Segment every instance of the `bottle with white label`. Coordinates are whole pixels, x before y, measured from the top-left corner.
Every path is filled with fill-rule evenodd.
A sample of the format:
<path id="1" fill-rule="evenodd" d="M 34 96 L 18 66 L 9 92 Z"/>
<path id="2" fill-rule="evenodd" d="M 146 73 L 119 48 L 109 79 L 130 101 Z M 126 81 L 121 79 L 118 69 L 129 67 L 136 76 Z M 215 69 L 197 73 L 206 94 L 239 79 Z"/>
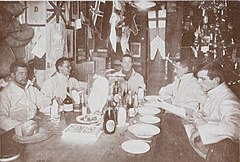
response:
<path id="1" fill-rule="evenodd" d="M 116 125 L 115 111 L 114 110 L 111 106 L 111 97 L 109 97 L 108 100 L 108 105 L 106 110 L 104 114 L 104 119 L 103 128 L 105 133 L 107 134 L 111 134 L 115 133 Z"/>

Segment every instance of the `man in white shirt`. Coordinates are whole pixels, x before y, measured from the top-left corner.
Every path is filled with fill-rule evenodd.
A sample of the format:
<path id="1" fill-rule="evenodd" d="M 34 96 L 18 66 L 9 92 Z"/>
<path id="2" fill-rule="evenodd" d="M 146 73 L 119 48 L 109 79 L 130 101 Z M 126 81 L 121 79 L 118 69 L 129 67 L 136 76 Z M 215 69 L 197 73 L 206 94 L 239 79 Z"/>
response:
<path id="1" fill-rule="evenodd" d="M 27 79 L 28 73 L 26 65 L 24 62 L 16 61 L 10 67 L 11 77 L 12 79 L 8 84 L 0 93 L 0 128 L 5 130 L 7 131 L 13 128 L 17 125 L 28 120 L 33 119 L 37 112 L 37 107 L 43 107 L 50 104 L 51 100 L 43 98 L 43 97 L 37 88 L 33 87 L 30 81 Z"/>
<path id="2" fill-rule="evenodd" d="M 128 90 L 132 90 L 131 91 L 133 95 L 136 91 L 137 93 L 139 88 L 140 87 L 145 90 L 146 89 L 146 85 L 145 85 L 143 76 L 139 73 L 134 70 L 133 67 L 133 59 L 131 55 L 127 54 L 126 54 L 124 55 L 123 55 L 121 63 L 121 70 L 115 73 L 116 75 L 120 74 L 120 75 L 124 74 L 125 75 L 124 80 L 127 81 Z"/>
<path id="3" fill-rule="evenodd" d="M 200 104 L 202 104 L 205 100 L 206 95 L 205 94 L 201 89 L 198 83 L 197 84 L 197 79 L 194 77 L 192 71 L 191 73 L 192 67 L 191 62 L 189 59 L 185 59 L 175 63 L 175 68 L 174 72 L 176 75 L 174 82 L 166 86 L 161 88 L 159 92 L 159 97 L 160 95 L 161 100 L 167 101 L 167 102 L 172 104 L 173 105 L 181 107 L 185 109 L 187 114 L 192 116 L 194 112 L 196 112 L 199 108 Z"/>
<path id="4" fill-rule="evenodd" d="M 230 151 L 225 148 L 231 148 L 239 146 L 232 141 L 239 141 L 240 135 L 240 105 L 239 100 L 226 84 L 224 80 L 223 73 L 220 65 L 216 63 L 210 63 L 199 70 L 197 74 L 199 84 L 203 90 L 207 93 L 207 97 L 206 101 L 203 106 L 199 111 L 197 115 L 193 125 L 195 128 L 192 132 L 191 138 L 190 140 L 194 143 L 196 139 L 200 137 L 200 140 L 204 146 L 207 146 L 209 150 L 207 157 L 207 161 L 237 161 L 238 155 L 238 151 L 234 150 Z M 217 155 L 221 152 L 221 156 Z"/>
<path id="5" fill-rule="evenodd" d="M 69 87 L 71 89 L 75 89 L 79 91 L 82 90 L 86 90 L 87 86 L 87 83 L 79 81 L 78 80 L 74 78 L 69 76 L 72 68 L 71 67 L 70 61 L 66 57 L 62 57 L 57 60 L 55 65 L 57 72 L 51 77 L 44 82 L 41 88 L 41 92 L 46 96 L 51 98 L 56 97 L 62 100 L 66 97 L 67 91 L 67 87 Z"/>

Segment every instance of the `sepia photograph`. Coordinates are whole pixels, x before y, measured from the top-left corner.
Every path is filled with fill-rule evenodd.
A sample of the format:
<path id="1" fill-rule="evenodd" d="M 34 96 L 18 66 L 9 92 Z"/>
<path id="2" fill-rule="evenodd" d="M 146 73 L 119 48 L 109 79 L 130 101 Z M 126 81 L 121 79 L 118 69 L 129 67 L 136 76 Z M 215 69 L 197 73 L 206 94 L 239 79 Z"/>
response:
<path id="1" fill-rule="evenodd" d="M 216 0 L 165 0 L 107 0 L 25 1 L 0 1 L 0 162 L 182 162 L 240 162 L 240 1 Z"/>

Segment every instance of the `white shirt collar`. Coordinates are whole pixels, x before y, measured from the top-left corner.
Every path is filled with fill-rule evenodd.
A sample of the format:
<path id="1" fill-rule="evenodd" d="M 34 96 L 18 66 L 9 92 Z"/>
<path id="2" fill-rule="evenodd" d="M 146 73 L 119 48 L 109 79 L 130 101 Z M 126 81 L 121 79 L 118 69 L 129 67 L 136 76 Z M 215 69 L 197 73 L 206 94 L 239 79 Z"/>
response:
<path id="1" fill-rule="evenodd" d="M 222 83 L 216 87 L 207 92 L 207 95 L 210 97 L 215 96 L 219 96 L 219 94 L 221 94 L 224 88 L 225 90 L 227 86 L 225 82 L 224 82 Z"/>
<path id="2" fill-rule="evenodd" d="M 193 73 L 187 73 L 185 74 L 181 77 L 178 79 L 185 80 L 193 77 Z"/>

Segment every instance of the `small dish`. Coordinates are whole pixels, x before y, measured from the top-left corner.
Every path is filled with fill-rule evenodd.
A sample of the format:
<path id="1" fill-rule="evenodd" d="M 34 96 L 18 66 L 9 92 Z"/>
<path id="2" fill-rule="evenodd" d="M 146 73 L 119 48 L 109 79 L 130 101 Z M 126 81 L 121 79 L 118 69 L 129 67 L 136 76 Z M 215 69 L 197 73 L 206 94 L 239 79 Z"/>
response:
<path id="1" fill-rule="evenodd" d="M 84 124 L 91 124 L 98 123 L 99 120 L 101 116 L 100 115 L 92 114 L 88 114 L 84 116 L 83 115 L 79 116 L 76 117 L 76 119 L 79 123 Z"/>

